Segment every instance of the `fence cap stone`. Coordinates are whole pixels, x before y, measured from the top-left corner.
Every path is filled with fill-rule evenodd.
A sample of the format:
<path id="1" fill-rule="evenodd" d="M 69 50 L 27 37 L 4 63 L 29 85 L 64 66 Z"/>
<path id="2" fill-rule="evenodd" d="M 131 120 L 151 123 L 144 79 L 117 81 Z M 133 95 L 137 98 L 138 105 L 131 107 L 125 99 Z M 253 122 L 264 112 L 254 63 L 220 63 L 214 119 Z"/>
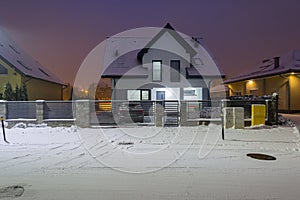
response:
<path id="1" fill-rule="evenodd" d="M 5 100 L 0 100 L 0 103 L 5 103 L 7 101 Z"/>
<path id="2" fill-rule="evenodd" d="M 37 103 L 44 103 L 46 101 L 44 100 L 36 100 Z"/>
<path id="3" fill-rule="evenodd" d="M 91 100 L 87 99 L 82 99 L 78 100 L 75 100 L 75 102 L 89 102 Z"/>

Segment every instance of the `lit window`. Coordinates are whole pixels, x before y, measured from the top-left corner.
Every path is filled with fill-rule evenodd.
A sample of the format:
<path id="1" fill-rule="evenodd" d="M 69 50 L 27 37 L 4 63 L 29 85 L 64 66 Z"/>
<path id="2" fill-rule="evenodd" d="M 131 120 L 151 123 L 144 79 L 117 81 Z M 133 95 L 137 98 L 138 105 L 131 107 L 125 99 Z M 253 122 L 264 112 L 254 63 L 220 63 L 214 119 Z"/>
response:
<path id="1" fill-rule="evenodd" d="M 127 100 L 132 101 L 139 101 L 140 99 L 140 90 L 127 90 Z"/>
<path id="2" fill-rule="evenodd" d="M 2 65 L 0 63 L 0 74 L 8 74 L 8 72 L 7 68 L 6 68 Z"/>
<path id="3" fill-rule="evenodd" d="M 152 80 L 155 81 L 161 81 L 162 79 L 162 61 L 153 61 L 152 64 Z"/>
<path id="4" fill-rule="evenodd" d="M 141 90 L 142 94 L 141 92 L 141 100 L 150 100 L 150 91 L 148 90 Z"/>
<path id="5" fill-rule="evenodd" d="M 171 82 L 179 82 L 180 80 L 180 61 L 178 60 L 172 60 L 171 63 Z"/>

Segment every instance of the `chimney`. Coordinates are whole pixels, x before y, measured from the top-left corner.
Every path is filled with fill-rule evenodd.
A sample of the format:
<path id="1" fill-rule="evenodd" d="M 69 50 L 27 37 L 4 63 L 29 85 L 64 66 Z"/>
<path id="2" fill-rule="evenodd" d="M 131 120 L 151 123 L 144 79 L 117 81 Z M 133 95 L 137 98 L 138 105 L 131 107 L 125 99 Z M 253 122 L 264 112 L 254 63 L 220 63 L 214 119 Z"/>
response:
<path id="1" fill-rule="evenodd" d="M 274 69 L 278 68 L 280 66 L 279 61 L 280 61 L 280 57 L 276 57 L 272 58 L 274 59 Z"/>

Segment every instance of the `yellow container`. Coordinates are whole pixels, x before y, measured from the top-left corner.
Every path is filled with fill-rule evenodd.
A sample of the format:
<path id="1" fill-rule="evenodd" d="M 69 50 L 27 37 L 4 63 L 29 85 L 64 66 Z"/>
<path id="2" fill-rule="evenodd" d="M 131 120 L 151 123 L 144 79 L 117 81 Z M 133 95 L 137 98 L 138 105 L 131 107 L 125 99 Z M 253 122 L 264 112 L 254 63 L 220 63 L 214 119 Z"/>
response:
<path id="1" fill-rule="evenodd" d="M 265 125 L 266 111 L 266 106 L 262 104 L 252 104 L 251 109 L 251 126 L 260 125 Z"/>

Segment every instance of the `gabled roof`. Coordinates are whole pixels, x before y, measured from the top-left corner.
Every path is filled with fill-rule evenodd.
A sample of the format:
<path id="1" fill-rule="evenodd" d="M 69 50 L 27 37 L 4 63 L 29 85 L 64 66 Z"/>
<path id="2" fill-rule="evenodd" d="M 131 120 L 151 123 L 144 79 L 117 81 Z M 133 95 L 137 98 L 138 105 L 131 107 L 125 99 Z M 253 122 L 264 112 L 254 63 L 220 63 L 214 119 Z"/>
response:
<path id="1" fill-rule="evenodd" d="M 106 70 L 102 73 L 102 77 L 104 78 L 108 77 L 121 77 L 125 75 L 128 77 L 128 76 L 141 77 L 147 77 L 148 75 L 147 69 L 145 68 L 140 67 L 142 62 L 138 60 L 136 56 L 139 50 L 135 50 L 122 55 L 112 62 Z"/>
<path id="2" fill-rule="evenodd" d="M 146 45 L 138 54 L 138 59 L 142 60 L 142 58 L 144 55 L 144 54 L 148 52 L 149 48 L 151 48 L 154 43 L 160 38 L 161 38 L 162 35 L 167 32 L 171 34 L 181 45 L 183 47 L 187 50 L 186 51 L 190 53 L 192 57 L 196 55 L 196 51 L 181 37 L 169 23 L 167 23 L 163 29 L 155 36 L 154 36 L 152 40 L 149 41 Z"/>
<path id="3" fill-rule="evenodd" d="M 4 61 L 21 74 L 25 76 L 31 77 L 51 82 L 56 83 L 62 85 L 66 85 L 47 69 L 41 65 L 38 61 L 35 60 L 31 57 L 24 51 L 12 40 L 9 37 L 1 27 L 0 28 L 0 59 L 4 60 Z"/>
<path id="4" fill-rule="evenodd" d="M 156 40 L 163 34 L 168 31 L 174 35 L 181 41 L 180 44 L 184 45 L 187 50 L 191 53 L 191 66 L 187 66 L 187 78 L 194 78 L 213 77 L 225 77 L 225 75 L 221 68 L 218 67 L 215 61 L 204 43 L 202 38 L 191 38 L 187 36 L 181 36 L 172 28 L 170 24 L 167 24 L 162 30 L 158 28 L 153 35 L 155 37 L 142 37 L 130 36 L 122 37 L 116 36 L 108 38 L 105 42 L 104 65 L 106 67 L 100 76 L 110 78 L 126 76 L 140 76 L 146 77 L 149 75 L 147 69 L 142 66 L 142 62 L 141 58 L 143 55 Z M 133 50 L 129 52 L 129 50 Z"/>
<path id="5" fill-rule="evenodd" d="M 279 66 L 275 67 L 273 62 L 275 61 L 271 60 L 265 63 L 261 66 L 257 67 L 255 71 L 246 74 L 242 74 L 231 78 L 223 82 L 227 84 L 231 83 L 249 80 L 250 79 L 254 79 L 267 77 L 289 73 L 296 72 L 300 72 L 300 51 L 298 50 L 293 50 L 289 52 L 280 56 L 279 59 Z"/>

